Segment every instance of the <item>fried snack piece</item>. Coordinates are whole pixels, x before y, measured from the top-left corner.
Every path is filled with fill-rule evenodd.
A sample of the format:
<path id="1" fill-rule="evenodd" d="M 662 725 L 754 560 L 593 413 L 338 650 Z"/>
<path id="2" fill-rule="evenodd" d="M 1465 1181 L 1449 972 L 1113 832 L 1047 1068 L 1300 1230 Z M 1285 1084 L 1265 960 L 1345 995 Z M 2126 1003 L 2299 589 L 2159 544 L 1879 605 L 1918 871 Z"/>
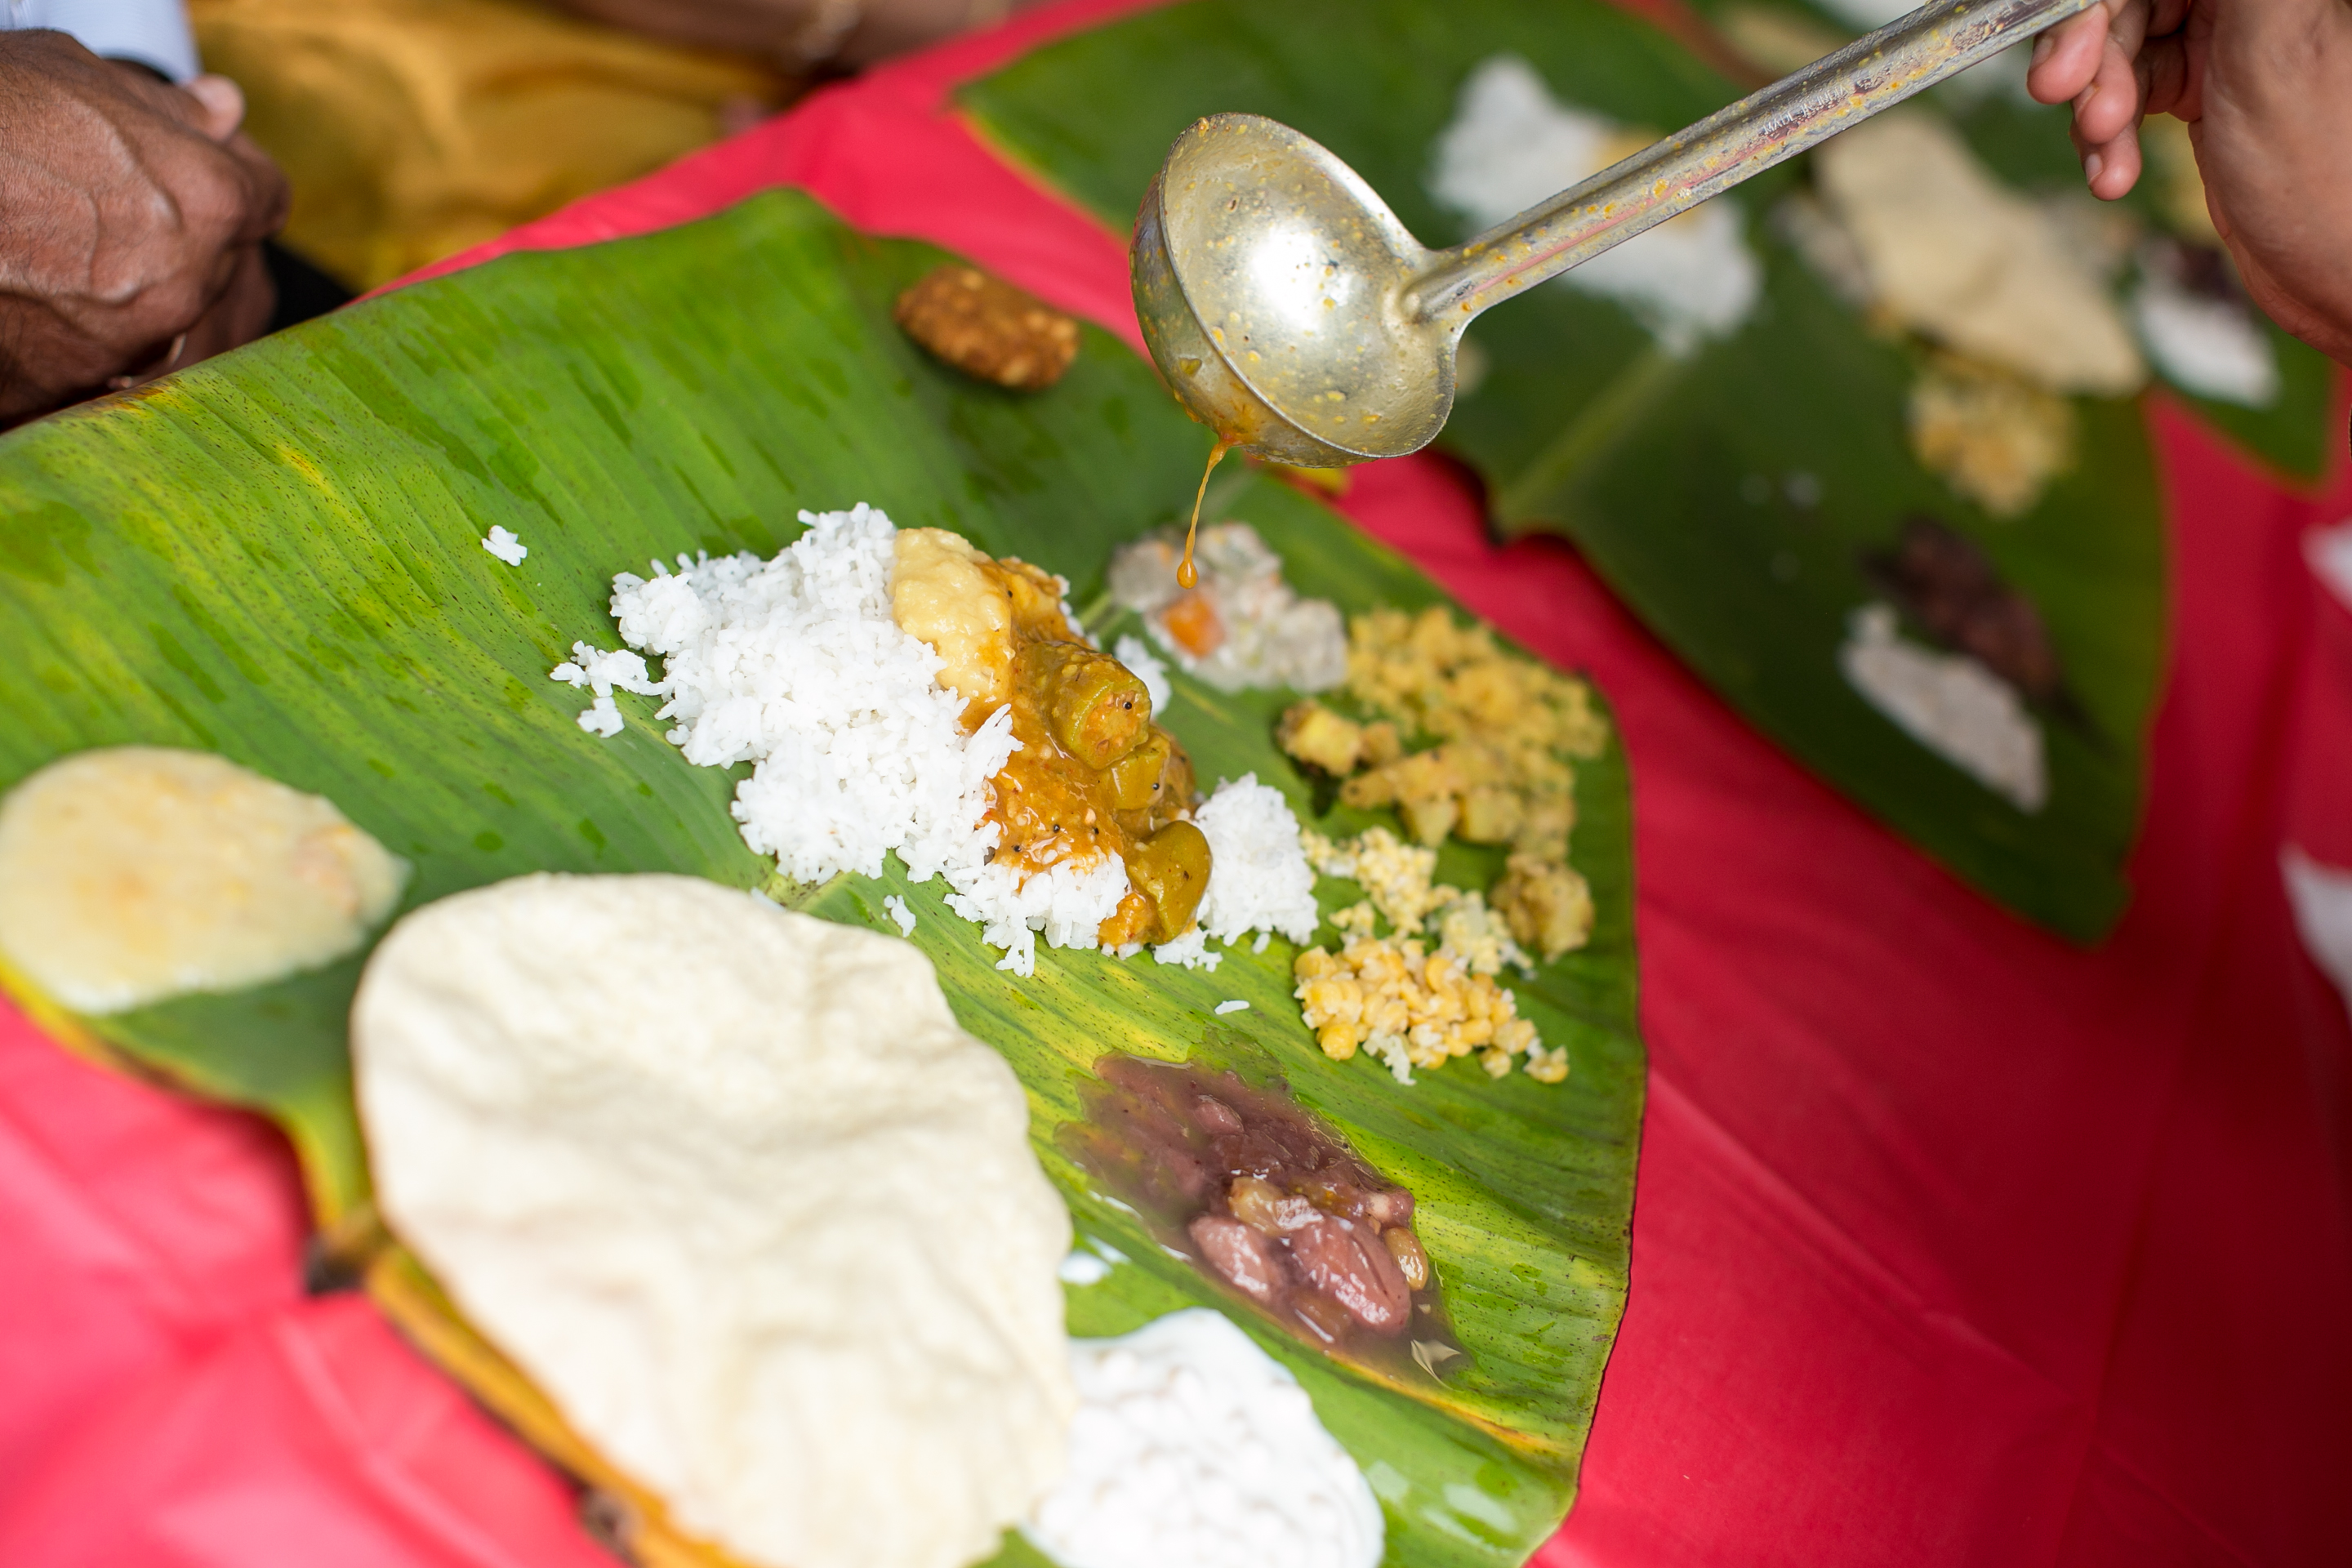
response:
<path id="1" fill-rule="evenodd" d="M 948 262 L 936 268 L 900 296 L 894 315 L 901 329 L 935 358 L 972 376 L 1013 390 L 1043 391 L 1059 382 L 1076 354 L 1078 340 L 1076 321 L 1016 288 L 967 265 Z"/>

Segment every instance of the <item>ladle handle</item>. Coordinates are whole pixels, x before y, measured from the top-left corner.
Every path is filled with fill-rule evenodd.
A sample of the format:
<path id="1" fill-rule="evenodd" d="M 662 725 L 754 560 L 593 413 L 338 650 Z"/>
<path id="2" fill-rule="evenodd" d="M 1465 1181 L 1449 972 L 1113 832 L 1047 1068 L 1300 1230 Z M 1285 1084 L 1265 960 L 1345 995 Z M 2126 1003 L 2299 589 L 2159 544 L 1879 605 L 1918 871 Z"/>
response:
<path id="1" fill-rule="evenodd" d="M 2092 7 L 2100 0 L 1937 0 L 1449 251 L 1414 280 L 1404 304 L 1410 315 L 1423 321 L 1466 321 L 1491 306 L 1607 250 L 2031 36 Z"/>

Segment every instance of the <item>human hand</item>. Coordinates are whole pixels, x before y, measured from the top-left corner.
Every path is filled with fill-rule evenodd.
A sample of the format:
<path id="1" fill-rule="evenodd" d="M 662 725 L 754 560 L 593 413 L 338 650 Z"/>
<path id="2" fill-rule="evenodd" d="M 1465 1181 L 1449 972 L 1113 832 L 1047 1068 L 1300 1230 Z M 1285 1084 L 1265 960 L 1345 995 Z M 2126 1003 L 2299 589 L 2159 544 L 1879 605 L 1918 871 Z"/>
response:
<path id="1" fill-rule="evenodd" d="M 46 412 L 108 386 L 127 384 L 251 339 L 266 328 L 274 300 L 259 244 L 284 223 L 289 188 L 275 164 L 237 131 L 245 106 L 233 82 L 205 76 L 180 89 L 136 68 L 103 61 L 58 32 L 0 32 L 0 426 Z"/>
<path id="2" fill-rule="evenodd" d="M 2340 361 L 2352 364 L 2352 181 L 2344 165 L 2352 145 L 2352 0 L 2106 0 L 2037 39 L 2028 88 L 2040 102 L 2074 104 L 2073 134 L 2092 194 L 2111 201 L 2129 192 L 2142 172 L 2137 127 L 2146 113 L 2171 113 L 2188 124 L 2214 222 L 2253 299 L 2279 325 Z"/>

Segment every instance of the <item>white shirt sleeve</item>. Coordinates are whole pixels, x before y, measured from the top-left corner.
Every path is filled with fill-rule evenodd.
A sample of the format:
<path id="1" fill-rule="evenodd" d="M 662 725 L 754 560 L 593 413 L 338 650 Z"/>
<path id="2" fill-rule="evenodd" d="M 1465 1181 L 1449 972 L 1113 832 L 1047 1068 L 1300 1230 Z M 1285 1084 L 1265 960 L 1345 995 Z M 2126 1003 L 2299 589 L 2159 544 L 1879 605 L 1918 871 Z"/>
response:
<path id="1" fill-rule="evenodd" d="M 65 32 L 100 57 L 135 61 L 156 69 L 175 82 L 185 82 L 200 72 L 194 38 L 182 0 L 0 0 L 0 27 L 14 29 L 48 28 Z"/>

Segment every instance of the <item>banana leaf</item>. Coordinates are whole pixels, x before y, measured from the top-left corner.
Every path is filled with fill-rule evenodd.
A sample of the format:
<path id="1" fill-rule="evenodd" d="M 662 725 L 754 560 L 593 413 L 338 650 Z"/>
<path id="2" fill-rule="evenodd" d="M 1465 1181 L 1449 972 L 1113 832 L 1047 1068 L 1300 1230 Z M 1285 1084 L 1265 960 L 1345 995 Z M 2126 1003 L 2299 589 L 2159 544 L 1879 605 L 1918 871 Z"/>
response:
<path id="1" fill-rule="evenodd" d="M 1922 106 L 1948 116 L 1987 165 L 2010 185 L 2032 195 L 2088 201 L 2078 160 L 2067 134 L 2071 107 L 2036 104 L 2023 90 L 2025 47 L 1943 84 L 1925 97 Z M 2333 418 L 2335 375 L 2330 360 L 2254 310 L 2254 321 L 2267 341 L 2280 374 L 2277 397 L 2257 407 L 2212 398 L 2171 380 L 2159 362 L 2151 367 L 2170 391 L 2237 446 L 2289 482 L 2309 487 L 2324 480 L 2337 448 Z M 1748 10 L 1769 12 L 1797 20 L 1829 39 L 1843 39 L 1856 31 L 1851 23 L 1810 0 L 1694 0 L 1694 9 L 1718 23 Z M 2179 229 L 2173 208 L 2172 173 L 2152 152 L 2142 179 L 2120 204 L 2152 232 Z"/>
<path id="2" fill-rule="evenodd" d="M 1282 1077 L 1380 1168 L 1411 1186 L 1465 1363 L 1441 1380 L 1348 1371 L 1244 1312 L 1234 1315 L 1299 1378 L 1384 1503 L 1393 1564 L 1517 1563 L 1563 1517 L 1627 1288 L 1628 1227 L 1645 1070 L 1635 1016 L 1628 787 L 1619 749 L 1580 770 L 1575 858 L 1598 899 L 1593 942 L 1519 987 L 1523 1011 L 1572 1063 L 1561 1087 L 1458 1068 L 1402 1089 L 1375 1062 L 1322 1058 L 1290 996 L 1291 943 L 1230 951 L 1213 975 L 1053 951 L 1021 982 L 924 888 L 895 876 L 790 888 L 741 844 L 727 808 L 739 773 L 688 766 L 643 699 L 622 695 L 625 729 L 608 742 L 579 729 L 580 695 L 547 678 L 576 637 L 611 645 L 610 576 L 685 551 L 774 551 L 798 535 L 795 512 L 870 500 L 903 525 L 939 525 L 1065 573 L 1087 604 L 1114 546 L 1189 503 L 1208 443 L 1124 345 L 1090 329 L 1066 380 L 1032 398 L 969 382 L 926 359 L 891 324 L 892 300 L 940 254 L 856 235 L 801 195 L 772 193 L 692 226 L 584 250 L 515 257 L 358 306 L 133 394 L 45 421 L 0 441 L 0 786 L 72 750 L 128 742 L 201 747 L 329 798 L 415 867 L 406 906 L 526 871 L 677 870 L 771 893 L 822 916 L 893 931 L 880 900 L 902 891 L 960 1019 L 1009 1058 L 1030 1093 L 1035 1148 L 1088 1244 L 1126 1261 L 1068 1297 L 1074 1332 L 1116 1334 L 1180 1305 L 1231 1303 L 1100 1194 L 1055 1142 L 1103 1050 L 1207 1059 Z M 78 1020 L 13 982 L 29 1006 L 86 1045 L 203 1094 L 266 1110 L 289 1131 L 330 1232 L 364 1222 L 369 1177 L 351 1094 L 344 1018 L 360 959 L 274 985 Z M 1441 602 L 1419 573 L 1286 485 L 1250 474 L 1219 498 L 1285 554 L 1295 584 L 1352 609 Z M 367 1270 L 371 1288 L 423 1344 L 558 1459 L 595 1474 L 400 1252 Z M 1271 741 L 1281 694 L 1222 695 L 1179 675 L 1167 719 L 1209 783 L 1254 771 L 1314 820 L 1314 793 Z M 1450 847 L 1444 871 L 1479 887 L 1498 868 L 1488 852 Z M 494 523 L 512 528 L 530 552 L 512 569 L 480 547 Z M 1335 833 L 1376 820 L 1339 809 L 1319 817 Z M 1353 885 L 1326 881 L 1327 909 L 1357 897 Z"/>
<path id="3" fill-rule="evenodd" d="M 1904 409 L 1918 347 L 1876 335 L 1796 258 L 1765 215 L 1804 174 L 1800 163 L 1717 198 L 1738 207 L 1766 276 L 1763 303 L 1739 332 L 1682 358 L 1668 356 L 1621 305 L 1554 283 L 1474 323 L 1468 338 L 1483 368 L 1441 439 L 1481 475 L 1497 531 L 1564 532 L 1666 643 L 1750 721 L 1879 818 L 1998 902 L 2081 942 L 2103 935 L 2129 899 L 2122 871 L 2142 805 L 2146 730 L 2161 668 L 2164 597 L 2161 521 L 2154 463 L 2137 402 L 2083 403 L 2077 462 L 2025 518 L 1993 520 L 1917 464 L 1905 437 Z M 1294 124 L 1348 160 L 1431 243 L 1466 238 L 1463 219 L 1438 208 L 1426 190 L 1433 144 L 1474 66 L 1505 51 L 1529 60 L 1560 100 L 1657 132 L 1692 121 L 1739 94 L 1672 39 L 1598 0 L 1467 0 L 1440 7 L 1411 0 L 1297 0 L 1278 8 L 1192 0 L 1053 44 L 966 88 L 961 101 L 985 135 L 1106 218 L 1124 226 L 1175 132 L 1202 112 L 1251 110 Z M 1854 609 L 1880 595 L 1865 566 L 1922 513 L 1969 537 L 2039 610 L 2068 677 L 2064 710 L 2042 714 L 2049 805 L 2026 813 L 1912 740 L 1849 687 L 1834 662 Z"/>

